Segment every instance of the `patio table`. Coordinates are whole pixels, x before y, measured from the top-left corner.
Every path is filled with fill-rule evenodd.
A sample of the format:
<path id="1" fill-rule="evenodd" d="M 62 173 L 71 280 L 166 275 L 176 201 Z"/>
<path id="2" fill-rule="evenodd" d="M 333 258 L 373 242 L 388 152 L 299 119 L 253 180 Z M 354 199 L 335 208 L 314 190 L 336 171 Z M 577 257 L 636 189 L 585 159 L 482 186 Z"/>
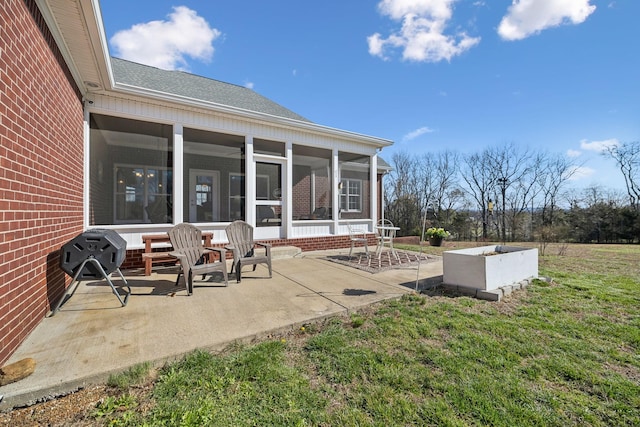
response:
<path id="1" fill-rule="evenodd" d="M 387 226 L 379 225 L 375 227 L 378 231 L 379 237 L 378 245 L 376 249 L 376 256 L 380 259 L 383 249 L 383 248 L 386 243 L 389 247 L 389 250 L 394 257 L 399 261 L 399 257 L 393 246 L 393 240 L 395 237 L 397 231 L 400 230 L 400 227 L 392 226 Z"/>

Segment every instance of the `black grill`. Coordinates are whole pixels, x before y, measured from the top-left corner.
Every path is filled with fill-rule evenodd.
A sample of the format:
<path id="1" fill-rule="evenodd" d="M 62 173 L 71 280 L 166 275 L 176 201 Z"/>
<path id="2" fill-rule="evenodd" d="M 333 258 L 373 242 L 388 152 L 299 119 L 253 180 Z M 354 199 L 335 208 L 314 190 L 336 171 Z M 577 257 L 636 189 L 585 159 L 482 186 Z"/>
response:
<path id="1" fill-rule="evenodd" d="M 60 267 L 69 275 L 79 280 L 86 280 L 102 278 L 103 274 L 99 270 L 93 262 L 84 263 L 84 261 L 90 258 L 94 258 L 104 270 L 107 275 L 117 270 L 125 259 L 126 255 L 126 242 L 115 230 L 101 229 L 91 229 L 80 234 L 63 246 L 61 250 L 61 258 Z M 84 264 L 82 271 L 78 273 L 78 269 Z"/>

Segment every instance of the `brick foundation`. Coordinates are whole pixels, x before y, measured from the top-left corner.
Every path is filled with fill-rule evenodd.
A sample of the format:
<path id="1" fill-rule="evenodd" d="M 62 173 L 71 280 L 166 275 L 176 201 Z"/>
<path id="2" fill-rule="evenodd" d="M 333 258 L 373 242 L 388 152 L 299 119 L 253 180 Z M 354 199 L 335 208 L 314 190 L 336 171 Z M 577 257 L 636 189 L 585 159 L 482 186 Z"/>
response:
<path id="1" fill-rule="evenodd" d="M 341 236 L 336 236 L 316 237 L 293 239 L 259 240 L 262 242 L 270 243 L 273 247 L 286 246 L 295 246 L 299 248 L 304 252 L 311 251 L 346 248 L 351 246 L 349 236 L 343 235 Z M 126 258 L 121 267 L 122 269 L 143 268 L 144 266 L 142 259 L 143 248 L 136 250 L 128 250 Z M 368 234 L 368 243 L 371 249 L 375 247 L 377 241 L 374 234 Z M 231 257 L 230 251 L 226 257 Z"/>

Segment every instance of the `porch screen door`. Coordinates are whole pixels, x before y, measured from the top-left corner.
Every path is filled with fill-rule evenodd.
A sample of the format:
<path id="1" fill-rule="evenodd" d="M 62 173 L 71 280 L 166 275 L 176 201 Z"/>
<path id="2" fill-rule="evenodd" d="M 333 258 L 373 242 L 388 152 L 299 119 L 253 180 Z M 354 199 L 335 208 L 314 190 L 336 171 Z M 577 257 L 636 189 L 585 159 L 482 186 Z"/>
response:
<path id="1" fill-rule="evenodd" d="M 274 162 L 256 162 L 256 200 L 255 204 L 256 208 L 256 231 L 264 238 L 277 238 L 281 236 L 282 222 L 282 182 L 283 164 Z"/>
<path id="2" fill-rule="evenodd" d="M 189 222 L 193 223 L 202 222 L 216 222 L 220 221 L 219 212 L 219 206 L 220 202 L 219 197 L 219 174 L 217 171 L 197 170 L 191 170 L 189 184 Z"/>

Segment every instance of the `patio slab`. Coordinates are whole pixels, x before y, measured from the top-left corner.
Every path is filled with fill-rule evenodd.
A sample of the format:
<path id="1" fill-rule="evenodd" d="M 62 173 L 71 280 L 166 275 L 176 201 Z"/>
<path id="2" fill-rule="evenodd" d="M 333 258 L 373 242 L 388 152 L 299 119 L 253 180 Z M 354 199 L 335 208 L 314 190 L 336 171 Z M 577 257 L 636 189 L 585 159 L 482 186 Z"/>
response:
<path id="1" fill-rule="evenodd" d="M 146 361 L 158 366 L 176 359 L 197 348 L 219 351 L 236 342 L 247 342 L 299 328 L 303 324 L 321 320 L 329 316 L 344 315 L 371 304 L 413 292 L 418 272 L 416 266 L 385 271 L 373 274 L 329 261 L 326 256 L 347 253 L 347 250 L 307 252 L 290 259 L 273 259 L 273 278 L 269 280 L 267 269 L 259 265 L 255 272 L 247 269 L 240 284 L 231 279 L 228 288 L 214 280 L 206 285 L 196 281 L 193 296 L 187 296 L 183 286 L 174 287 L 177 269 L 160 270 L 147 277 L 140 271 L 122 271 L 133 291 L 126 307 L 121 307 L 105 280 L 82 282 L 74 294 L 53 317 L 45 318 L 13 355 L 7 364 L 29 357 L 36 359 L 36 371 L 27 378 L 0 388 L 0 410 L 27 405 L 107 380 L 109 375 Z M 420 265 L 419 276 L 421 284 L 442 276 L 442 261 Z M 114 284 L 119 287 L 120 281 L 114 274 Z"/>

